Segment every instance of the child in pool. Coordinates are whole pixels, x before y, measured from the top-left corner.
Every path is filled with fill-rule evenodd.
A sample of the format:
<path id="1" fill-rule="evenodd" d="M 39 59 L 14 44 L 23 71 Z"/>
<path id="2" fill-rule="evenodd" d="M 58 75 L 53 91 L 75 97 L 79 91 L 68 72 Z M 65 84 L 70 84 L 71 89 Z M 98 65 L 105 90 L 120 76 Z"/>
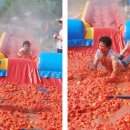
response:
<path id="1" fill-rule="evenodd" d="M 19 50 L 18 54 L 18 58 L 23 58 L 32 59 L 33 52 L 31 48 L 29 47 L 31 46 L 29 41 L 24 41 L 23 43 L 23 47 Z"/>
<path id="2" fill-rule="evenodd" d="M 104 67 L 108 70 L 111 71 L 111 74 L 109 78 L 109 81 L 113 81 L 117 80 L 117 77 L 120 70 L 121 69 L 123 68 L 123 64 L 118 60 L 118 56 L 117 55 L 111 48 L 112 42 L 111 38 L 107 36 L 104 36 L 100 38 L 99 41 L 99 48 L 96 52 L 94 62 L 94 70 L 97 70 L 97 66 L 100 61 Z"/>

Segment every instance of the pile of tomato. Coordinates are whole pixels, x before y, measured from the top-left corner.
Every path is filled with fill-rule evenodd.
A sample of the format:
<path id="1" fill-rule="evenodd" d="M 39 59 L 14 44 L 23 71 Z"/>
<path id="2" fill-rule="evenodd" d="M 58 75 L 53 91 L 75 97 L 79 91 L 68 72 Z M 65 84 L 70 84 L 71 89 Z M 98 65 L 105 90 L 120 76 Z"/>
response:
<path id="1" fill-rule="evenodd" d="M 130 89 L 130 70 L 129 68 L 121 73 L 118 82 L 112 82 L 108 83 L 107 80 L 110 74 L 104 70 L 106 69 L 101 66 L 99 66 L 98 71 L 97 73 L 94 72 L 92 68 L 92 63 L 94 56 L 95 52 L 92 48 L 86 47 L 80 48 L 70 48 L 68 52 L 68 108 L 68 126 L 69 130 L 78 130 L 82 129 L 87 130 L 119 130 L 124 129 L 129 130 L 130 128 L 130 104 L 129 100 L 116 98 L 116 97 L 111 99 L 107 97 L 111 95 L 122 95 L 124 91 L 128 92 Z M 122 83 L 125 83 L 125 86 L 121 86 Z M 127 88 L 127 90 L 124 90 L 124 88 Z"/>
<path id="2" fill-rule="evenodd" d="M 45 83 L 43 84 L 32 85 L 28 84 L 18 84 L 8 83 L 5 81 L 1 82 L 0 83 L 0 130 L 10 130 L 29 129 L 38 129 L 57 130 L 61 130 L 62 126 L 62 100 L 61 102 L 62 97 L 62 93 L 61 84 L 57 87 L 55 83 L 55 85 L 51 84 L 50 85 Z"/>

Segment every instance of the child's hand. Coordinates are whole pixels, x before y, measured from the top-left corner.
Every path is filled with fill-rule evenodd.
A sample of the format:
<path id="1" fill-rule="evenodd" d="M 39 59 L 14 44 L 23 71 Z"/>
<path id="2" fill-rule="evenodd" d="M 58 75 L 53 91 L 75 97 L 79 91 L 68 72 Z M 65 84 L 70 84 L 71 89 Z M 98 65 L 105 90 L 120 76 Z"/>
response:
<path id="1" fill-rule="evenodd" d="M 108 79 L 108 83 L 117 82 L 118 82 L 119 79 L 117 75 L 112 74 Z"/>
<path id="2" fill-rule="evenodd" d="M 27 48 L 23 48 L 19 51 L 20 55 L 23 55 L 27 53 L 28 51 L 25 49 Z"/>
<path id="3" fill-rule="evenodd" d="M 24 53 L 22 49 L 21 51 L 18 52 L 18 56 L 19 58 L 23 56 Z"/>

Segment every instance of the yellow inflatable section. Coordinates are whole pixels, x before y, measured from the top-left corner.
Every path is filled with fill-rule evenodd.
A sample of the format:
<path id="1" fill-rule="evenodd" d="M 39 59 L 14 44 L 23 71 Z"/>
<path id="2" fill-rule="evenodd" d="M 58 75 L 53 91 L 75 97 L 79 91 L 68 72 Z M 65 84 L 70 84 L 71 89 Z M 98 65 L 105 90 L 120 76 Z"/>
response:
<path id="1" fill-rule="evenodd" d="M 0 47 L 1 47 L 4 39 L 6 35 L 6 32 L 2 33 L 0 40 Z"/>
<path id="2" fill-rule="evenodd" d="M 85 39 L 93 39 L 94 37 L 94 28 L 90 26 L 90 24 L 85 21 L 85 17 L 89 3 L 89 1 L 87 1 L 84 8 L 81 16 L 81 20 L 84 22 L 85 28 L 87 33 L 86 34 Z"/>
<path id="3" fill-rule="evenodd" d="M 84 23 L 86 29 L 90 27 L 90 24 L 85 21 L 85 17 L 89 3 L 89 1 L 87 1 L 83 10 L 81 17 L 81 19 Z"/>
<path id="4" fill-rule="evenodd" d="M 6 58 L 5 54 L 1 52 L 0 53 L 0 59 L 5 58 Z"/>
<path id="5" fill-rule="evenodd" d="M 0 70 L 7 70 L 8 68 L 8 59 L 6 58 L 2 58 L 4 59 L 0 59 Z"/>
<path id="6" fill-rule="evenodd" d="M 7 70 L 8 66 L 8 59 L 7 59 L 5 54 L 1 52 L 0 53 L 0 70 Z M 2 46 L 4 39 L 6 35 L 6 32 L 2 33 L 2 34 L 0 38 L 0 48 Z"/>
<path id="7" fill-rule="evenodd" d="M 94 39 L 94 29 L 95 28 L 91 27 L 87 29 L 87 33 L 86 34 L 85 39 Z"/>
<path id="8" fill-rule="evenodd" d="M 0 49 L 2 45 L 5 37 L 6 36 L 6 32 L 2 33 L 2 34 L 0 38 Z M 0 52 L 0 59 L 5 58 L 6 58 L 6 55 L 4 53 Z"/>

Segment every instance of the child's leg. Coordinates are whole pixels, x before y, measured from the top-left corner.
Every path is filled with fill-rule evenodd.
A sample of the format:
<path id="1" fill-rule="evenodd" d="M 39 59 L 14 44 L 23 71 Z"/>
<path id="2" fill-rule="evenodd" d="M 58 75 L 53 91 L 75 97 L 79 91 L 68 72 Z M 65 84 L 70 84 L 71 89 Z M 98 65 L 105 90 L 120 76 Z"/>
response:
<path id="1" fill-rule="evenodd" d="M 128 63 L 127 63 L 125 59 L 124 61 L 124 56 L 120 55 L 119 54 L 118 59 L 124 67 L 128 67 Z"/>
<path id="2" fill-rule="evenodd" d="M 119 55 L 118 58 L 119 60 L 123 60 L 124 58 L 124 56 L 123 55 Z"/>

